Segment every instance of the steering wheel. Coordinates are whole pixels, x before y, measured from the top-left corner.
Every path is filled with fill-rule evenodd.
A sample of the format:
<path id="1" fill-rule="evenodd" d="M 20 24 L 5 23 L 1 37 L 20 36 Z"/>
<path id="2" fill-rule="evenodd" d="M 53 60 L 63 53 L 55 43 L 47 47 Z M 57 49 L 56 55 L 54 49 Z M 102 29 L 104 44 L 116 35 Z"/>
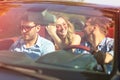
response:
<path id="1" fill-rule="evenodd" d="M 84 50 L 90 52 L 90 48 L 86 47 L 87 46 L 77 45 L 73 45 L 69 46 L 63 49 L 65 50 L 69 50 L 75 48 Z"/>

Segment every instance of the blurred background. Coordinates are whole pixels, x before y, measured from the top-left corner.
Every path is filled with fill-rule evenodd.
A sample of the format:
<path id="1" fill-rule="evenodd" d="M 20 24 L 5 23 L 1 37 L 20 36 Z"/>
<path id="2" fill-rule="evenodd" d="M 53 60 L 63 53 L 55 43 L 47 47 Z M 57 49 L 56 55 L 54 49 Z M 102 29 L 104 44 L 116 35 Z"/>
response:
<path id="1" fill-rule="evenodd" d="M 59 0 L 62 1 L 68 1 L 81 2 L 85 2 L 99 4 L 104 4 L 107 5 L 105 4 L 110 5 L 119 6 L 120 4 L 120 0 Z M 29 0 L 0 0 L 1 1 L 31 1 Z M 49 1 L 60 1 L 58 0 L 46 0 Z M 33 1 L 42 1 L 40 0 L 30 0 Z M 45 0 L 43 0 L 43 1 L 44 1 Z"/>

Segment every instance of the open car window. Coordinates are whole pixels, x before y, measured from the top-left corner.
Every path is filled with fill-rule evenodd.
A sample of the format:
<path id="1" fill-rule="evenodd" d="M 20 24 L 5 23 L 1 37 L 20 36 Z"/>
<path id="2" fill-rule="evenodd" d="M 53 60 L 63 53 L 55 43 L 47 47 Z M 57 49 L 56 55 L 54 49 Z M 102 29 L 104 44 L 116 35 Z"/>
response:
<path id="1" fill-rule="evenodd" d="M 55 51 L 45 55 L 41 56 L 35 61 L 34 60 L 35 65 L 31 67 L 44 67 L 45 67 L 53 69 L 64 70 L 75 71 L 79 72 L 80 71 L 98 73 L 102 73 L 111 74 L 112 70 L 113 72 L 114 57 L 115 53 L 114 52 L 114 32 L 116 25 L 113 23 L 116 23 L 115 18 L 115 14 L 114 14 L 109 10 L 101 8 L 102 9 L 92 7 L 82 6 L 74 6 L 61 4 L 56 4 L 44 3 L 44 2 L 40 4 L 39 3 L 29 4 L 31 3 L 21 4 L 17 4 L 14 8 L 14 6 L 4 13 L 5 14 L 0 15 L 0 50 L 10 50 L 11 45 L 21 36 L 20 28 L 21 24 L 21 20 L 25 15 L 29 16 L 27 18 L 32 21 L 36 22 L 36 23 L 41 25 L 41 28 L 39 32 L 38 32 L 40 36 L 45 38 L 53 42 L 54 43 L 53 39 L 52 38 L 48 33 L 46 29 L 47 26 L 56 22 L 57 18 L 56 16 L 61 15 L 67 17 L 68 19 L 73 25 L 75 29 L 75 34 L 78 34 L 81 38 L 81 43 L 78 45 L 73 45 L 73 47 L 68 46 L 70 47 L 63 49 L 55 50 Z M 109 55 L 113 57 L 113 59 L 109 62 L 111 63 L 106 63 L 101 66 L 94 56 L 94 51 L 96 51 L 96 48 L 93 48 L 93 44 L 89 44 L 89 45 L 86 43 L 85 42 L 93 40 L 95 38 L 88 38 L 95 35 L 88 36 L 90 35 L 86 35 L 85 29 L 88 24 L 86 23 L 89 18 L 92 18 L 90 17 L 104 18 L 110 21 L 107 27 L 105 27 L 107 29 L 102 28 L 100 29 L 104 29 L 103 34 L 105 32 L 105 38 L 101 44 L 101 45 L 105 50 L 106 51 L 111 53 Z M 76 53 L 72 52 L 71 49 L 73 48 L 77 49 Z M 93 29 L 93 25 L 92 25 L 87 29 L 89 32 L 92 27 Z M 91 29 L 91 33 L 88 34 L 94 34 L 95 32 L 93 31 Z M 101 55 L 97 55 L 98 56 L 101 60 Z M 103 26 L 100 27 L 104 27 L 104 25 L 102 24 Z M 21 64 L 24 65 L 28 65 L 26 64 Z M 103 53 L 105 53 L 104 51 L 103 49 Z M 109 49 L 107 48 L 112 47 Z M 101 50 L 102 48 L 98 49 Z M 96 24 L 95 24 L 95 25 L 99 26 Z M 104 30 L 108 30 L 106 31 L 104 31 Z M 109 44 L 108 45 L 108 46 L 105 45 Z M 102 22 L 105 23 L 104 21 Z M 98 34 L 100 33 L 98 33 L 96 32 Z"/>

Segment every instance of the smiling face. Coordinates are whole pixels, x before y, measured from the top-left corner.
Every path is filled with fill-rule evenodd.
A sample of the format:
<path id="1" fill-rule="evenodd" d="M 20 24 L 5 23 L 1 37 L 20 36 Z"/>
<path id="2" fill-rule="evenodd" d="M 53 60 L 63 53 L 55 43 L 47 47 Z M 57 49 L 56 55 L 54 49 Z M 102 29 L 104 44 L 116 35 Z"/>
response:
<path id="1" fill-rule="evenodd" d="M 64 20 L 61 16 L 60 18 L 58 18 L 56 22 L 57 34 L 62 37 L 64 37 L 62 38 L 66 37 L 68 29 L 68 26 L 66 20 L 65 22 L 65 18 Z"/>

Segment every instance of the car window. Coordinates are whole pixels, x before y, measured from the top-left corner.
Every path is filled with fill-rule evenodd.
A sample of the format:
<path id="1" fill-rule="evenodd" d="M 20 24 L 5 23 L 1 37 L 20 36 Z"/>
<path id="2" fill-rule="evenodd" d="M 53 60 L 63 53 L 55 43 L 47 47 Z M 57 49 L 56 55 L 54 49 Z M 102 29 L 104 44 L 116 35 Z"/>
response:
<path id="1" fill-rule="evenodd" d="M 114 30 L 116 26 L 115 23 L 115 14 L 112 14 L 112 12 L 99 9 L 100 8 L 90 8 L 83 6 L 76 6 L 53 4 L 48 4 L 50 3 L 44 4 L 45 3 L 40 4 L 36 3 L 37 4 L 20 4 L 16 7 L 11 8 L 2 15 L 0 17 L 0 46 L 1 50 L 10 50 L 11 45 L 18 40 L 21 35 L 21 23 L 22 19 L 27 17 L 27 19 L 34 22 L 39 25 L 40 25 L 41 28 L 39 32 L 38 32 L 40 36 L 46 39 L 51 41 L 54 45 L 56 47 L 56 45 L 55 40 L 51 37 L 49 32 L 46 29 L 50 23 L 51 24 L 57 25 L 57 29 L 59 26 L 56 22 L 58 18 L 56 17 L 59 16 L 63 16 L 67 18 L 75 28 L 75 34 L 79 35 L 81 39 L 79 45 L 68 45 L 67 43 L 67 47 L 56 49 L 55 47 L 55 51 L 51 52 L 51 53 L 40 56 L 35 62 L 39 64 L 46 64 L 54 66 L 56 69 L 60 69 L 67 70 L 91 72 L 100 73 L 104 73 L 109 74 L 111 73 L 113 69 L 114 55 L 115 55 L 114 50 Z M 76 49 L 73 52 L 72 49 Z M 6 44 L 6 43 L 10 43 L 11 44 Z M 105 58 L 108 56 L 108 59 Z M 48 49 L 47 47 L 46 50 Z M 22 52 L 25 53 L 27 52 Z M 34 51 L 33 54 L 35 53 Z"/>

